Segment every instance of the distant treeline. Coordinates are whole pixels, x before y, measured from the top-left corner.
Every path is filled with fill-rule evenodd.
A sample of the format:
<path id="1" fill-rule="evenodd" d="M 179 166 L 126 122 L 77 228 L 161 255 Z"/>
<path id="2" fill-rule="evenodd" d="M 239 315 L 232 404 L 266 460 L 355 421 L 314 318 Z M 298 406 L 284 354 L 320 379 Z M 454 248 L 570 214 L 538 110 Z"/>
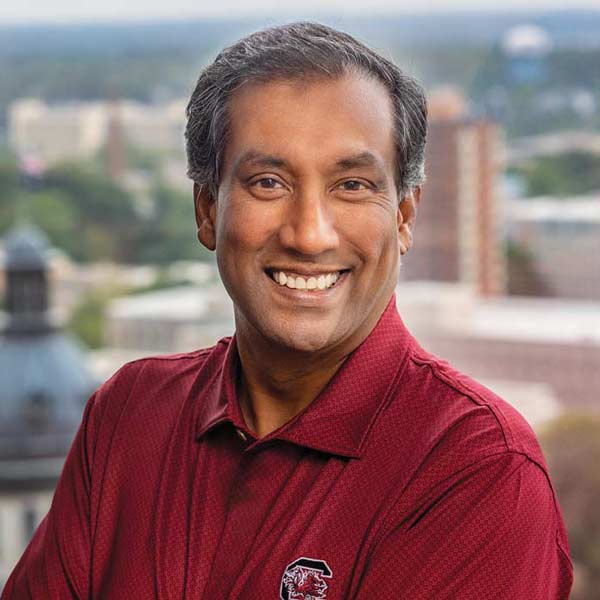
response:
<path id="1" fill-rule="evenodd" d="M 192 196 L 163 185 L 157 178 L 143 199 L 130 193 L 107 176 L 100 163 L 65 164 L 49 170 L 40 181 L 24 180 L 17 170 L 16 162 L 6 152 L 0 159 L 0 237 L 18 221 L 24 219 L 34 223 L 45 231 L 54 246 L 63 250 L 72 258 L 82 262 L 104 260 L 135 264 L 140 263 L 167 264 L 175 260 L 190 259 L 208 259 L 208 252 L 203 250 L 196 239 Z"/>
<path id="2" fill-rule="evenodd" d="M 328 19 L 333 25 L 346 29 L 387 55 L 393 57 L 409 72 L 421 79 L 428 88 L 441 84 L 454 84 L 465 90 L 475 113 L 491 115 L 505 125 L 510 135 L 523 135 L 571 127 L 600 127 L 599 109 L 585 115 L 569 104 L 568 94 L 588 92 L 600 106 L 600 12 L 561 11 L 556 13 L 487 15 L 475 13 L 456 15 L 400 16 L 384 19 Z M 6 109 L 14 99 L 29 96 L 40 97 L 50 102 L 79 99 L 85 100 L 124 97 L 147 101 L 159 100 L 189 94 L 202 66 L 222 47 L 246 33 L 277 21 L 253 20 L 213 21 L 119 25 L 49 26 L 0 28 L 0 130 L 6 123 Z M 530 81 L 514 81 L 514 60 L 506 57 L 499 47 L 502 33 L 522 22 L 544 26 L 556 44 L 537 76 Z M 565 102 L 557 101 L 548 109 L 540 94 L 565 96 Z"/>
<path id="3" fill-rule="evenodd" d="M 542 156 L 528 162 L 517 168 L 511 170 L 522 179 L 524 186 L 524 194 L 528 197 L 555 196 L 567 198 L 571 198 L 600 191 L 600 156 L 580 151 L 575 151 L 552 156 Z"/>

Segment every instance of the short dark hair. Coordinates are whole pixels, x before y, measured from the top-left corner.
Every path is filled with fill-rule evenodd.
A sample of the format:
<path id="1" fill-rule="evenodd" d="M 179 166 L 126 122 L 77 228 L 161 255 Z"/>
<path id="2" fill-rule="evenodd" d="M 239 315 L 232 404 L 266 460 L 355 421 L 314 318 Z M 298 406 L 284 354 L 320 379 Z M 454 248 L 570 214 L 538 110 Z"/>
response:
<path id="1" fill-rule="evenodd" d="M 338 78 L 352 71 L 369 75 L 380 81 L 389 92 L 393 107 L 397 161 L 396 180 L 401 191 L 405 192 L 424 182 L 424 150 L 427 126 L 427 112 L 425 96 L 422 87 L 411 77 L 402 72 L 398 67 L 348 34 L 320 24 L 305 21 L 270 28 L 251 34 L 223 50 L 201 73 L 186 110 L 188 120 L 185 133 L 189 177 L 199 185 L 206 186 L 213 197 L 217 197 L 221 164 L 228 135 L 228 99 L 234 91 L 247 82 L 297 78 L 309 75 Z"/>

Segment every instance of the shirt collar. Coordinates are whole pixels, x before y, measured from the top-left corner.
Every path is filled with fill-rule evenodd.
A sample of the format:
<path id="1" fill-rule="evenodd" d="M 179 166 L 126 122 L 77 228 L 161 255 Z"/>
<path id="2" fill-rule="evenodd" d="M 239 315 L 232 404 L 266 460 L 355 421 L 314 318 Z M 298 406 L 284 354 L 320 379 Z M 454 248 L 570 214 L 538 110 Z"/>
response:
<path id="1" fill-rule="evenodd" d="M 336 455 L 360 459 L 365 439 L 373 423 L 386 404 L 406 362 L 411 349 L 416 343 L 404 325 L 397 311 L 395 296 L 393 296 L 377 324 L 366 339 L 348 358 L 326 387 L 312 403 L 287 423 L 256 443 L 261 443 L 275 439 L 288 441 L 295 444 Z M 239 359 L 234 336 L 229 342 L 223 363 L 206 394 L 197 422 L 197 438 L 221 423 L 228 422 L 243 431 L 250 433 L 242 417 L 236 391 L 236 385 L 239 369 Z"/>

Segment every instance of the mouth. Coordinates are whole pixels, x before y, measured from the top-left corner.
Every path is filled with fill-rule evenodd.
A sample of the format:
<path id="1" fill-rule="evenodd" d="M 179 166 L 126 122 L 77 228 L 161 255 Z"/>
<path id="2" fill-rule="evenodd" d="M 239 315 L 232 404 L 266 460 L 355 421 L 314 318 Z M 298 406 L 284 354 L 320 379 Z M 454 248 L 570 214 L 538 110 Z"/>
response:
<path id="1" fill-rule="evenodd" d="M 326 291 L 336 286 L 343 279 L 345 274 L 349 272 L 349 269 L 338 270 L 327 272 L 317 272 L 309 274 L 302 274 L 289 270 L 282 270 L 274 268 L 269 268 L 265 270 L 267 275 L 273 282 L 282 287 L 316 293 Z"/>

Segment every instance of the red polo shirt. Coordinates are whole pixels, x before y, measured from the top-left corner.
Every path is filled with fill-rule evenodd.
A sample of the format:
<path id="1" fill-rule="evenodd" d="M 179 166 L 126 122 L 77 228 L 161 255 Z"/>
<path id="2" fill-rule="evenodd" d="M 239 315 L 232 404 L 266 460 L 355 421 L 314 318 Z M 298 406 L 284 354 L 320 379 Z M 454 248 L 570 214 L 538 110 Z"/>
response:
<path id="1" fill-rule="evenodd" d="M 243 423 L 236 396 L 238 357 L 234 338 L 223 340 L 211 349 L 171 357 L 144 359 L 125 366 L 90 399 L 48 513 L 8 582 L 2 598 L 43 600 L 73 598 L 118 599 L 296 600 L 337 599 L 567 599 L 573 574 L 560 510 L 536 438 L 521 416 L 494 394 L 425 352 L 404 328 L 392 300 L 377 326 L 313 403 L 281 428 L 258 441 Z"/>

